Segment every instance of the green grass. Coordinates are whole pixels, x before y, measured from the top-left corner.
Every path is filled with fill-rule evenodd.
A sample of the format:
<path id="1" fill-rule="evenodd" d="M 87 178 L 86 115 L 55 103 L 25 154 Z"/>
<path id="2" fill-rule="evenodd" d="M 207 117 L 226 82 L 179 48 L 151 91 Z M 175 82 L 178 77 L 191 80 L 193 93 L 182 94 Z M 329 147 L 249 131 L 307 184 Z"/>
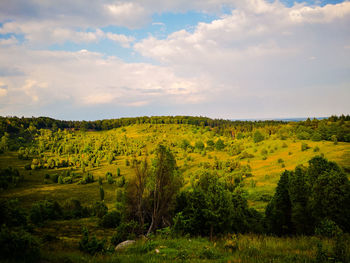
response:
<path id="1" fill-rule="evenodd" d="M 218 239 L 211 241 L 205 238 L 189 238 L 191 237 L 171 238 L 153 237 L 148 240 L 139 240 L 133 245 L 123 251 L 113 252 L 113 246 L 110 251 L 102 255 L 89 256 L 73 250 L 67 250 L 65 246 L 54 245 L 48 246 L 48 250 L 44 253 L 43 258 L 51 262 L 61 262 L 65 261 L 76 262 L 245 262 L 249 263 L 266 262 L 315 262 L 317 251 L 317 245 L 322 243 L 322 247 L 327 257 L 331 258 L 334 246 L 334 241 L 327 239 L 322 239 L 315 237 L 307 237 L 303 236 L 290 238 L 282 238 L 260 235 L 247 235 L 236 235 Z M 346 248 L 348 254 L 350 248 L 348 243 Z"/>
<path id="2" fill-rule="evenodd" d="M 83 219 L 52 221 L 45 222 L 42 227 L 33 229 L 34 234 L 40 237 L 43 242 L 43 262 L 50 262 L 212 262 L 315 262 L 317 244 L 321 241 L 326 254 L 331 254 L 334 241 L 315 237 L 304 237 L 282 238 L 257 235 L 242 235 L 231 237 L 222 237 L 213 241 L 203 238 L 191 238 L 187 237 L 173 238 L 154 237 L 147 241 L 141 239 L 133 246 L 121 252 L 114 253 L 114 247 L 110 244 L 110 240 L 115 230 L 98 227 L 98 219 L 92 217 Z M 318 142 L 294 140 L 295 139 L 280 140 L 273 136 L 268 139 L 256 144 L 250 139 L 235 140 L 225 137 L 221 137 L 208 130 L 188 125 L 135 125 L 103 132 L 75 132 L 75 135 L 84 141 L 107 141 L 112 145 L 117 142 L 126 142 L 129 147 L 137 147 L 143 143 L 143 153 L 147 149 L 149 161 L 153 158 L 152 151 L 159 141 L 169 146 L 175 155 L 179 167 L 183 174 L 185 186 L 189 186 L 199 168 L 200 163 L 214 164 L 216 158 L 221 161 L 231 160 L 238 160 L 243 165 L 250 165 L 252 172 L 252 176 L 244 180 L 242 185 L 247 194 L 249 205 L 263 212 L 269 199 L 273 196 L 280 175 L 285 169 L 292 170 L 298 165 L 306 165 L 313 156 L 322 154 L 328 159 L 336 162 L 346 170 L 350 171 L 350 144 L 340 142 L 336 145 L 332 142 L 322 141 Z M 34 202 L 45 199 L 52 199 L 62 203 L 69 198 L 77 199 L 85 206 L 89 206 L 99 199 L 99 190 L 98 177 L 102 177 L 105 194 L 105 202 L 109 209 L 113 209 L 115 205 L 117 185 L 107 183 L 105 176 L 106 172 L 112 172 L 115 179 L 117 168 L 120 168 L 122 175 L 129 179 L 135 174 L 132 167 L 126 165 L 125 160 L 131 160 L 132 155 L 118 156 L 110 165 L 106 160 L 102 160 L 99 167 L 85 169 L 93 174 L 96 181 L 90 184 L 81 185 L 76 178 L 73 184 L 55 184 L 44 180 L 45 174 L 55 174 L 70 169 L 79 176 L 83 174 L 79 167 L 54 169 L 44 169 L 28 171 L 23 168 L 32 160 L 18 160 L 16 152 L 8 152 L 0 155 L 0 168 L 11 166 L 18 169 L 24 176 L 24 181 L 17 187 L 0 192 L 0 199 L 18 198 L 24 208 L 29 209 Z M 194 146 L 196 141 L 218 140 L 220 137 L 228 145 L 233 143 L 242 145 L 243 150 L 254 157 L 240 160 L 237 155 L 231 157 L 227 151 L 206 151 L 205 155 L 197 152 L 189 153 L 183 151 L 178 145 L 184 138 Z M 90 233 L 94 234 L 100 239 L 106 238 L 109 250 L 105 255 L 90 256 L 79 251 L 78 244 L 81 237 L 81 226 L 86 226 Z M 301 143 L 307 143 L 311 148 L 302 152 Z M 266 158 L 261 153 L 263 149 L 267 150 Z M 46 152 L 43 155 L 54 157 L 52 153 Z M 316 152 L 312 151 L 316 146 L 320 149 Z M 64 153 L 60 158 L 69 158 Z"/>
<path id="3" fill-rule="evenodd" d="M 242 188 L 247 191 L 249 204 L 262 212 L 267 204 L 266 197 L 273 195 L 276 186 L 280 175 L 285 169 L 292 170 L 298 165 L 305 165 L 315 155 L 323 154 L 328 159 L 336 162 L 348 171 L 350 166 L 350 144 L 340 142 L 336 145 L 332 142 L 325 141 L 315 142 L 290 139 L 282 141 L 273 136 L 268 139 L 256 144 L 250 139 L 236 140 L 232 142 L 242 144 L 246 152 L 255 156 L 253 158 L 238 160 L 244 165 L 249 164 L 252 169 L 252 177 L 245 180 Z M 178 166 L 183 172 L 185 186 L 191 183 L 191 175 L 195 174 L 200 163 L 206 162 L 212 165 L 216 158 L 222 161 L 230 159 L 235 159 L 239 156 L 230 156 L 227 151 L 207 151 L 205 156 L 199 153 L 186 153 L 176 145 L 183 139 L 188 140 L 193 146 L 198 139 L 205 143 L 210 139 L 215 141 L 220 138 L 224 141 L 226 145 L 232 143 L 231 139 L 215 135 L 210 131 L 189 125 L 156 125 L 145 124 L 130 126 L 103 132 L 75 132 L 76 136 L 82 136 L 84 141 L 96 141 L 101 140 L 110 142 L 111 146 L 115 142 L 127 141 L 129 146 L 144 144 L 143 152 L 146 148 L 150 159 L 152 158 L 152 151 L 157 143 L 162 142 L 168 145 L 176 156 Z M 0 167 L 12 166 L 19 169 L 24 176 L 25 180 L 19 187 L 0 193 L 0 198 L 18 198 L 25 207 L 30 207 L 33 202 L 43 199 L 54 199 L 62 203 L 68 198 L 74 198 L 80 200 L 83 205 L 90 205 L 93 200 L 99 200 L 99 194 L 98 177 L 104 177 L 105 202 L 110 209 L 114 207 L 116 185 L 109 185 L 105 179 L 105 172 L 111 172 L 115 175 L 118 167 L 127 179 L 134 175 L 133 167 L 125 165 L 125 159 L 131 160 L 132 156 L 119 156 L 109 165 L 106 159 L 100 163 L 100 167 L 89 168 L 85 170 L 92 172 L 96 180 L 95 184 L 79 185 L 75 183 L 68 185 L 62 185 L 44 182 L 44 174 L 50 174 L 59 173 L 68 168 L 52 169 L 43 169 L 31 171 L 24 171 L 24 165 L 32 161 L 18 160 L 16 152 L 10 152 L 0 155 Z M 305 141 L 311 148 L 301 152 L 301 145 Z M 266 161 L 261 153 L 262 148 L 268 151 Z M 81 169 L 77 168 L 72 171 L 82 175 Z M 317 145 L 321 149 L 317 152 L 312 151 Z M 279 158 L 283 160 L 284 167 L 278 162 Z M 68 158 L 68 155 L 61 155 L 60 158 Z M 50 153 L 45 153 L 46 156 L 54 156 Z M 254 185 L 249 180 L 254 180 Z M 189 157 L 191 161 L 185 161 Z"/>

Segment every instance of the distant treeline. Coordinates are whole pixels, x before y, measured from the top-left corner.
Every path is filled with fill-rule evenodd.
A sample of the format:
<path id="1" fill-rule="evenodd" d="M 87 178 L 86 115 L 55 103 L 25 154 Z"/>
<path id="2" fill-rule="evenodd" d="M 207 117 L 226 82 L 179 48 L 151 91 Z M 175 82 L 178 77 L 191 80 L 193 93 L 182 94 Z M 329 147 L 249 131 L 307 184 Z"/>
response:
<path id="1" fill-rule="evenodd" d="M 15 117 L 4 117 L 0 116 L 0 132 L 16 133 L 23 129 L 28 129 L 31 125 L 37 129 L 70 129 L 101 130 L 107 130 L 135 124 L 187 124 L 199 126 L 220 127 L 246 126 L 251 128 L 258 127 L 263 127 L 267 125 L 278 125 L 283 123 L 283 121 L 275 121 L 271 120 L 261 121 L 235 121 L 220 119 L 213 119 L 205 117 L 179 116 L 154 116 L 150 117 L 146 116 L 142 117 L 135 117 L 114 119 L 110 119 L 90 121 L 72 121 L 58 120 L 47 117 L 32 117 L 28 118 L 22 117 L 23 118 Z"/>
<path id="2" fill-rule="evenodd" d="M 288 126 L 288 133 L 299 134 L 298 139 L 335 140 L 334 135 L 338 141 L 350 141 L 350 115 L 343 116 L 332 116 L 327 119 L 320 120 L 316 119 L 297 122 L 290 122 L 270 120 L 258 121 L 248 121 L 217 119 L 213 119 L 206 117 L 178 116 L 161 116 L 124 118 L 89 121 L 72 121 L 58 120 L 47 117 L 32 117 L 28 118 L 10 117 L 0 117 L 0 137 L 6 133 L 26 137 L 22 135 L 42 129 L 50 129 L 54 131 L 58 129 L 92 130 L 96 131 L 107 130 L 137 124 L 186 124 L 210 128 L 220 135 L 235 136 L 240 132 L 251 132 L 257 129 L 261 129 L 269 136 L 276 133 L 283 127 Z"/>

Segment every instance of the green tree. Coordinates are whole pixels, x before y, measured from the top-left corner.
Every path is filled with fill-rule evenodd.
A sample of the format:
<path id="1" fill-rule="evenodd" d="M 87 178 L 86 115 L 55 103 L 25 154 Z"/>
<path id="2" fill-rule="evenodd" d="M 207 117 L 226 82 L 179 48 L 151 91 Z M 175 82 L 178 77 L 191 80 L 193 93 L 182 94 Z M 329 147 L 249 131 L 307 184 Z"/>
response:
<path id="1" fill-rule="evenodd" d="M 293 232 L 292 221 L 291 222 L 292 207 L 289 194 L 289 180 L 290 172 L 285 170 L 282 174 L 278 183 L 275 194 L 273 198 L 268 205 L 266 209 L 266 216 L 267 224 L 269 232 L 273 233 L 277 235 L 282 235 L 289 234 Z"/>
<path id="2" fill-rule="evenodd" d="M 257 129 L 253 135 L 253 139 L 255 143 L 256 143 L 260 142 L 264 140 L 264 138 L 263 134 L 259 131 Z"/>
<path id="3" fill-rule="evenodd" d="M 104 201 L 105 194 L 104 190 L 102 186 L 101 185 L 99 189 L 100 191 L 100 200 L 103 201 Z"/>
<path id="4" fill-rule="evenodd" d="M 176 171 L 176 162 L 174 157 L 170 150 L 164 146 L 160 144 L 157 148 L 155 152 L 156 156 L 153 163 L 153 168 L 151 189 L 152 199 L 152 210 L 151 223 L 147 233 L 147 235 L 156 229 L 157 229 L 161 222 L 161 219 L 166 220 L 169 211 L 172 205 L 175 196 L 181 186 L 182 181 L 180 177 Z"/>

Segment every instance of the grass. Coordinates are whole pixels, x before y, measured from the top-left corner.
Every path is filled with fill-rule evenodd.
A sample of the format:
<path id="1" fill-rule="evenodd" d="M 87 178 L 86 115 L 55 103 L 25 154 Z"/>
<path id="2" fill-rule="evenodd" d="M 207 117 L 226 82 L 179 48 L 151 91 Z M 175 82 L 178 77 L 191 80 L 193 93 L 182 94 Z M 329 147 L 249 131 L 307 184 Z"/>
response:
<path id="1" fill-rule="evenodd" d="M 252 158 L 240 160 L 243 165 L 249 164 L 252 169 L 252 177 L 244 181 L 243 188 L 247 193 L 249 204 L 260 211 L 263 211 L 267 203 L 267 197 L 273 195 L 276 186 L 280 175 L 285 169 L 292 170 L 298 165 L 305 165 L 315 155 L 323 154 L 328 159 L 336 162 L 349 171 L 350 167 L 350 144 L 340 142 L 335 146 L 333 142 L 323 141 L 318 142 L 287 139 L 289 140 L 280 140 L 273 136 L 268 139 L 256 144 L 250 139 L 245 139 L 233 141 L 241 144 L 246 152 L 255 156 Z M 162 142 L 170 146 L 177 160 L 179 168 L 186 166 L 183 170 L 185 186 L 191 183 L 191 177 L 199 168 L 199 164 L 205 162 L 213 165 L 216 158 L 222 161 L 238 158 L 235 156 L 231 156 L 225 151 L 208 151 L 204 157 L 201 153 L 186 153 L 176 145 L 183 139 L 187 140 L 193 145 L 200 140 L 205 143 L 210 139 L 214 141 L 220 138 L 225 141 L 226 146 L 233 140 L 215 135 L 210 131 L 189 125 L 180 125 L 145 124 L 130 126 L 103 132 L 76 132 L 77 136 L 82 135 L 83 141 L 104 139 L 112 144 L 116 141 L 125 141 L 129 146 L 143 144 L 150 154 L 149 159 L 152 159 L 152 151 L 157 142 Z M 20 187 L 11 189 L 5 192 L 0 193 L 0 198 L 18 198 L 25 207 L 30 207 L 33 202 L 43 199 L 54 199 L 62 203 L 68 198 L 76 198 L 84 205 L 90 205 L 93 200 L 99 200 L 99 189 L 98 182 L 84 185 L 73 184 L 63 185 L 44 182 L 45 174 L 59 173 L 68 168 L 52 169 L 45 169 L 30 171 L 24 170 L 24 165 L 31 161 L 18 160 L 16 153 L 11 152 L 0 155 L 0 168 L 11 166 L 19 169 L 25 180 Z M 121 174 L 128 179 L 135 174 L 132 166 L 126 166 L 125 159 L 131 160 L 131 156 L 118 156 L 111 165 L 106 161 L 102 161 L 99 167 L 85 169 L 92 172 L 96 180 L 100 177 L 104 178 L 105 202 L 110 209 L 114 207 L 116 185 L 111 185 L 106 182 L 105 177 L 106 172 L 111 172 L 116 176 L 116 169 L 120 168 Z M 301 143 L 307 143 L 311 149 L 301 151 Z M 79 175 L 82 171 L 78 168 L 72 170 Z M 317 145 L 321 149 L 317 152 L 312 151 Z M 268 151 L 267 155 L 260 154 L 263 149 Z M 278 162 L 279 158 L 283 160 L 284 167 Z M 68 157 L 62 154 L 62 158 Z M 49 157 L 51 153 L 45 154 Z M 249 180 L 254 180 L 253 184 Z"/>
<path id="2" fill-rule="evenodd" d="M 268 236 L 247 234 L 243 235 L 222 237 L 212 241 L 205 238 L 191 238 L 187 237 L 169 238 L 157 236 L 147 241 L 140 239 L 130 248 L 120 252 L 114 253 L 114 246 L 110 245 L 110 240 L 115 230 L 98 227 L 98 218 L 73 219 L 72 220 L 48 221 L 42 227 L 33 229 L 33 233 L 42 239 L 43 262 L 184 262 L 188 261 L 197 262 L 315 262 L 318 244 L 322 242 L 325 253 L 330 255 L 335 241 L 313 237 L 305 237 L 281 238 Z M 130 126 L 103 132 L 76 132 L 85 141 L 95 141 L 102 140 L 107 141 L 112 145 L 117 142 L 123 142 L 131 147 L 144 144 L 149 154 L 149 160 L 153 158 L 152 151 L 157 143 L 162 142 L 169 146 L 177 159 L 177 164 L 183 173 L 185 186 L 190 184 L 199 168 L 200 163 L 208 163 L 213 166 L 215 159 L 222 161 L 231 160 L 238 160 L 238 156 L 232 156 L 226 151 L 207 151 L 205 155 L 198 152 L 187 153 L 177 146 L 184 138 L 194 146 L 196 142 L 200 140 L 205 143 L 209 139 L 215 141 L 220 138 L 228 145 L 233 143 L 242 145 L 242 150 L 255 157 L 239 160 L 242 165 L 249 165 L 252 170 L 252 177 L 246 178 L 242 185 L 246 193 L 250 206 L 263 212 L 269 200 L 273 195 L 281 173 L 286 169 L 291 170 L 298 165 L 306 165 L 313 156 L 322 154 L 328 159 L 336 162 L 348 172 L 350 171 L 350 144 L 340 142 L 336 145 L 332 142 L 320 141 L 280 140 L 273 136 L 259 143 L 253 143 L 251 139 L 245 139 L 233 141 L 229 138 L 218 136 L 208 130 L 188 125 L 155 125 L 146 124 Z M 128 179 L 135 174 L 132 166 L 127 166 L 125 160 L 131 160 L 131 155 L 118 156 L 110 165 L 105 159 L 101 162 L 99 167 L 87 168 L 94 176 L 96 181 L 90 184 L 80 185 L 76 181 L 72 184 L 55 184 L 44 180 L 46 174 L 57 174 L 69 168 L 51 169 L 44 169 L 29 171 L 25 170 L 24 166 L 32 161 L 26 160 L 18 160 L 16 152 L 9 152 L 0 155 L 0 168 L 11 166 L 18 169 L 24 176 L 24 181 L 17 187 L 0 192 L 0 199 L 18 198 L 24 208 L 29 209 L 34 202 L 45 199 L 52 199 L 62 203 L 69 198 L 77 199 L 85 206 L 89 206 L 99 199 L 99 190 L 98 177 L 102 177 L 105 194 L 105 202 L 109 209 L 113 209 L 115 205 L 117 185 L 107 183 L 105 176 L 106 172 L 112 172 L 115 179 L 118 167 L 121 171 L 121 175 Z M 100 239 L 106 238 L 108 250 L 106 254 L 90 256 L 79 251 L 78 244 L 81 237 L 81 226 L 85 226 Z M 310 149 L 302 152 L 301 143 L 307 143 Z M 82 172 L 79 167 L 71 170 L 81 176 Z M 312 151 L 316 147 L 320 149 L 316 152 Z M 267 153 L 262 154 L 263 149 L 267 149 Z M 48 151 L 45 156 L 53 156 Z M 61 154 L 60 158 L 69 157 Z M 348 253 L 350 248 L 347 243 Z"/>
<path id="3" fill-rule="evenodd" d="M 211 241 L 206 238 L 197 237 L 197 238 L 184 237 L 166 238 L 158 236 L 150 238 L 149 240 L 141 239 L 128 248 L 117 252 L 113 252 L 113 248 L 105 254 L 101 255 L 89 256 L 76 251 L 69 251 L 63 246 L 54 245 L 54 247 L 48 247 L 43 257 L 50 262 L 153 262 L 245 262 L 249 263 L 276 262 L 315 262 L 317 251 L 317 245 L 322 244 L 323 250 L 327 257 L 331 257 L 334 245 L 334 241 L 327 239 L 321 239 L 317 237 L 307 237 L 303 236 L 290 238 L 286 237 L 284 238 L 260 235 L 244 234 L 246 235 L 234 235 L 221 238 Z M 347 248 L 348 253 L 350 248 L 348 243 Z"/>

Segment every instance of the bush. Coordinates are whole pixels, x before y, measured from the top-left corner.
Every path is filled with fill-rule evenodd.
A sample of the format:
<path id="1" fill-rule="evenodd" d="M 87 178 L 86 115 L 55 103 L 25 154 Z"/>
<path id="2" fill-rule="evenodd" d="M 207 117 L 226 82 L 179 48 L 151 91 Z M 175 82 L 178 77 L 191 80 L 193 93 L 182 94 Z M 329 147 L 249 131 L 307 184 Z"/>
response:
<path id="1" fill-rule="evenodd" d="M 8 260 L 16 262 L 18 261 L 33 262 L 39 261 L 40 257 L 40 251 L 39 247 L 40 245 L 38 239 L 30 234 L 21 229 L 21 230 L 17 231 L 13 231 L 9 230 L 6 226 L 2 226 L 0 233 L 0 253 L 2 260 Z"/>
<path id="2" fill-rule="evenodd" d="M 301 151 L 305 151 L 309 149 L 310 147 L 307 145 L 309 144 L 303 143 L 301 145 Z"/>
<path id="3" fill-rule="evenodd" d="M 108 210 L 107 206 L 103 203 L 105 202 L 99 201 L 101 202 L 96 202 L 93 206 L 93 215 L 98 217 L 101 218 L 105 215 L 107 214 Z"/>
<path id="4" fill-rule="evenodd" d="M 51 176 L 50 174 L 50 179 L 51 179 L 53 183 L 58 183 L 58 174 L 52 174 Z"/>
<path id="5" fill-rule="evenodd" d="M 100 226 L 107 228 L 113 228 L 117 227 L 120 223 L 121 221 L 121 217 L 122 217 L 120 212 L 116 211 L 113 211 L 108 213 L 103 216 L 99 223 Z"/>
<path id="6" fill-rule="evenodd" d="M 33 204 L 30 211 L 29 216 L 31 222 L 35 224 L 40 225 L 46 221 L 46 220 L 50 220 L 59 219 L 62 217 L 62 210 L 59 204 L 55 201 L 47 200 L 43 200 L 45 201 L 40 201 Z"/>
<path id="7" fill-rule="evenodd" d="M 225 147 L 225 146 L 224 142 L 220 139 L 219 138 L 215 144 L 216 151 L 217 149 L 219 151 L 224 149 Z"/>
<path id="8" fill-rule="evenodd" d="M 314 147 L 313 151 L 315 152 L 319 152 L 320 150 L 321 149 L 317 146 L 315 147 Z"/>
<path id="9" fill-rule="evenodd" d="M 68 219 L 75 218 L 80 218 L 89 216 L 89 212 L 86 207 L 82 207 L 80 201 L 75 199 L 68 199 L 63 205 L 63 212 L 64 218 Z"/>
<path id="10" fill-rule="evenodd" d="M 336 236 L 343 232 L 342 231 L 337 224 L 333 221 L 328 219 L 323 219 L 315 229 L 315 234 L 318 235 L 327 237 L 331 238 Z"/>
<path id="11" fill-rule="evenodd" d="M 10 227 L 24 226 L 27 225 L 27 220 L 25 211 L 21 208 L 19 207 L 19 203 L 17 199 L 13 200 L 4 200 L 0 202 L 0 226 L 4 224 Z"/>
<path id="12" fill-rule="evenodd" d="M 256 143 L 260 142 L 264 140 L 264 138 L 263 134 L 261 134 L 258 130 L 254 133 L 253 138 L 254 142 Z"/>
<path id="13" fill-rule="evenodd" d="M 18 170 L 11 167 L 8 167 L 8 168 L 0 170 L 0 188 L 6 189 L 10 187 L 11 186 L 17 186 L 22 180 L 23 182 L 23 176 L 21 176 Z"/>
<path id="14" fill-rule="evenodd" d="M 68 177 L 64 177 L 63 180 L 63 184 L 71 184 L 73 181 L 71 176 L 66 176 Z"/>
<path id="15" fill-rule="evenodd" d="M 87 228 L 85 227 L 83 227 L 82 231 L 83 235 L 82 238 L 79 243 L 79 249 L 84 252 L 91 254 L 89 255 L 94 255 L 99 252 L 104 252 L 105 250 L 105 245 L 106 241 L 104 240 L 98 240 L 95 235 L 91 238 L 89 237 L 89 233 Z"/>
<path id="16" fill-rule="evenodd" d="M 84 184 L 93 183 L 94 181 L 94 177 L 91 173 L 87 173 L 87 174 L 83 176 L 82 181 L 81 179 L 80 184 Z"/>
<path id="17" fill-rule="evenodd" d="M 114 181 L 112 174 L 109 174 L 107 177 L 107 182 L 110 184 L 114 184 L 115 183 L 115 179 Z"/>
<path id="18" fill-rule="evenodd" d="M 121 177 L 116 181 L 117 187 L 123 187 L 125 185 L 126 181 L 124 176 Z"/>
<path id="19" fill-rule="evenodd" d="M 119 225 L 116 229 L 116 233 L 112 236 L 111 241 L 112 244 L 115 245 L 119 244 L 119 243 L 124 241 L 128 239 L 135 239 L 136 235 L 135 236 L 135 231 L 138 227 L 138 226 L 137 222 L 132 220 L 133 221 L 125 222 L 121 222 Z"/>

